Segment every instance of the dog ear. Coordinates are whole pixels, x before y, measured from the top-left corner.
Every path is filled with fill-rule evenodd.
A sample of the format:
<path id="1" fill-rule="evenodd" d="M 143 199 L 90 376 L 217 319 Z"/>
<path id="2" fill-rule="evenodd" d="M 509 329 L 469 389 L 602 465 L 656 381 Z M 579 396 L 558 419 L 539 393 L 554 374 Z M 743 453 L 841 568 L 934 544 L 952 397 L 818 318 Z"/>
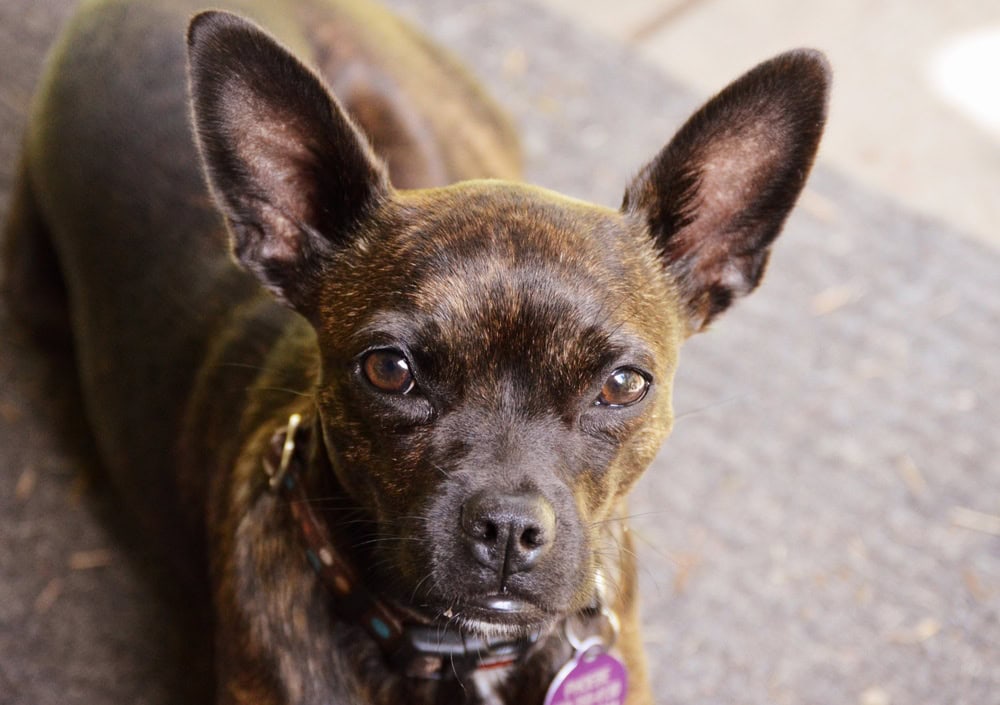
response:
<path id="1" fill-rule="evenodd" d="M 194 16 L 188 30 L 190 92 L 196 136 L 211 188 L 227 220 L 236 258 L 279 298 L 301 310 L 307 309 L 325 255 L 344 243 L 391 193 L 386 172 L 367 142 L 317 76 L 268 35 L 248 21 L 227 12 L 207 11 Z"/>
<path id="2" fill-rule="evenodd" d="M 821 52 L 800 49 L 781 55 L 754 68 L 722 91 L 692 116 L 660 153 L 644 168 L 626 190 L 622 212 L 645 219 L 668 270 L 675 279 L 687 309 L 690 334 L 701 330 L 736 298 L 752 291 L 762 278 L 772 245 L 803 186 L 814 158 L 825 121 L 830 69 Z"/>

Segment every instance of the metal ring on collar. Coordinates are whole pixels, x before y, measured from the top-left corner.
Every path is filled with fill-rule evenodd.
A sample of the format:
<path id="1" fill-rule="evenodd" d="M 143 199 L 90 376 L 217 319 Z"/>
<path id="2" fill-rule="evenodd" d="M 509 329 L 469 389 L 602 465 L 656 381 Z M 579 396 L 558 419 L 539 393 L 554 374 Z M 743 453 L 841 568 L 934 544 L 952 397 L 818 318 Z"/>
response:
<path id="1" fill-rule="evenodd" d="M 269 484 L 272 490 L 278 488 L 283 480 L 288 471 L 296 446 L 296 434 L 302 420 L 300 414 L 294 412 L 289 418 L 288 424 L 285 430 L 285 438 L 278 468 L 270 478 Z"/>
<path id="2" fill-rule="evenodd" d="M 582 616 L 578 614 L 568 617 L 564 623 L 564 633 L 568 642 L 576 653 L 585 653 L 595 646 L 599 646 L 606 651 L 611 650 L 616 644 L 620 629 L 620 624 L 616 615 L 609 609 L 602 607 L 599 614 L 607 623 L 609 629 L 598 628 L 597 633 L 587 634 L 585 632 Z"/>

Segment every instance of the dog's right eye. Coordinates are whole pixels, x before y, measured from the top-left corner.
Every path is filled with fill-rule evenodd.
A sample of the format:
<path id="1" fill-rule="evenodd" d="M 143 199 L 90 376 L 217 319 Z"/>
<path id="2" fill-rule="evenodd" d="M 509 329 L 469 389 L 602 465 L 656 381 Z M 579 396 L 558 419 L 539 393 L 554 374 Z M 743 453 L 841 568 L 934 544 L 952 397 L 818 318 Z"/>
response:
<path id="1" fill-rule="evenodd" d="M 616 370 L 607 378 L 595 403 L 596 405 L 612 407 L 622 407 L 629 406 L 638 402 L 645 396 L 650 386 L 650 382 L 646 375 L 631 367 L 623 367 Z"/>
<path id="2" fill-rule="evenodd" d="M 413 390 L 415 386 L 415 381 L 408 362 L 403 354 L 395 350 L 376 350 L 367 354 L 362 361 L 362 370 L 369 383 L 379 390 L 386 393 L 404 395 Z"/>

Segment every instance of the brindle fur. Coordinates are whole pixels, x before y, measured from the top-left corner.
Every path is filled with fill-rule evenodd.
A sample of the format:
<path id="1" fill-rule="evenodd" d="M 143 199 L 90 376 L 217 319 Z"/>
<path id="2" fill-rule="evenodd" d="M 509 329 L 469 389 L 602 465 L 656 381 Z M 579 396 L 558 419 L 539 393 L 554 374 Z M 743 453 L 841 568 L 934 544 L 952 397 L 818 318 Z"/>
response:
<path id="1" fill-rule="evenodd" d="M 321 74 L 340 100 L 334 103 L 317 78 L 251 25 L 224 15 L 201 15 L 189 34 L 194 127 L 187 94 L 185 31 L 195 2 L 97 0 L 86 4 L 55 48 L 35 108 L 6 234 L 9 298 L 24 321 L 52 339 L 71 332 L 88 419 L 105 465 L 140 521 L 182 564 L 207 574 L 214 606 L 217 703 L 417 703 L 474 701 L 470 688 L 407 680 L 387 668 L 379 651 L 357 626 L 337 621 L 327 592 L 309 568 L 285 506 L 264 488 L 261 460 L 272 435 L 293 410 L 307 417 L 315 441 L 307 479 L 333 532 L 355 546 L 354 557 L 385 595 L 445 612 L 479 584 L 455 538 L 462 499 L 479 487 L 538 490 L 556 507 L 559 555 L 517 579 L 550 623 L 588 603 L 598 562 L 612 587 L 609 598 L 623 625 L 618 645 L 630 671 L 630 704 L 650 702 L 638 628 L 631 542 L 620 517 L 625 497 L 672 427 L 670 389 L 680 344 L 760 281 L 770 247 L 804 182 L 824 123 L 828 69 L 815 52 L 792 52 L 753 70 L 701 110 L 629 186 L 620 212 L 516 183 L 520 156 L 507 120 L 452 59 L 384 11 L 361 0 L 214 3 L 253 18 Z M 358 355 L 379 344 L 405 347 L 418 374 L 422 395 L 387 399 L 360 382 Z M 501 689 L 504 703 L 537 703 L 570 650 L 555 632 Z M 654 379 L 646 399 L 630 408 L 608 409 L 591 404 L 609 371 L 622 364 L 642 366 Z M 196 127 L 212 193 L 206 188 L 192 129 Z"/>

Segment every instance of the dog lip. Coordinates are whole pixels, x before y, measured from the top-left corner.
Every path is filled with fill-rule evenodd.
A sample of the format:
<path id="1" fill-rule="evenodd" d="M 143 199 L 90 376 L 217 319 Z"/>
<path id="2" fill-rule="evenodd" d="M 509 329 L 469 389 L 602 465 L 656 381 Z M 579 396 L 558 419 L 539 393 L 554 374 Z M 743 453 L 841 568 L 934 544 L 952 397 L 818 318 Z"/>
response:
<path id="1" fill-rule="evenodd" d="M 521 614 L 536 611 L 536 607 L 528 602 L 503 595 L 486 596 L 479 601 L 481 607 L 498 612 L 512 614 Z"/>
<path id="2" fill-rule="evenodd" d="M 543 622 L 547 620 L 547 612 L 539 606 L 530 601 L 512 596 L 508 594 L 493 594 L 478 597 L 465 603 L 463 611 L 468 615 L 484 621 L 512 624 L 520 624 L 525 625 Z"/>
<path id="3" fill-rule="evenodd" d="M 497 635 L 520 638 L 543 629 L 551 620 L 551 616 L 539 606 L 527 601 L 504 594 L 493 594 L 479 597 L 465 602 L 460 611 L 465 626 L 482 634 Z"/>

